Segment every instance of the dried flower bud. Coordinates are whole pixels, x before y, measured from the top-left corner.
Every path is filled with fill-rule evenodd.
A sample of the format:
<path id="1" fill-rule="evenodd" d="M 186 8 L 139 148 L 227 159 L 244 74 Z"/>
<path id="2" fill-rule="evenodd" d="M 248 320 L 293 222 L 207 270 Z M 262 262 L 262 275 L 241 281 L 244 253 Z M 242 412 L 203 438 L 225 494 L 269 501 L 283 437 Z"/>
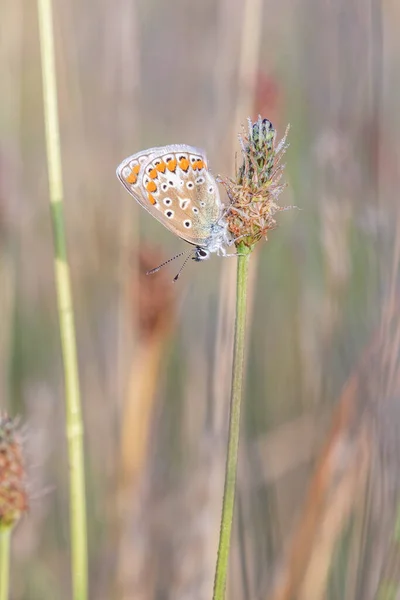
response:
<path id="1" fill-rule="evenodd" d="M 27 511 L 28 507 L 28 500 L 26 487 L 25 474 L 21 444 L 17 437 L 16 425 L 14 421 L 5 414 L 0 414 L 0 528 L 5 528 L 12 527 L 19 519 L 23 513 Z"/>
<path id="2" fill-rule="evenodd" d="M 270 121 L 259 116 L 258 120 L 254 123 L 249 119 L 248 131 L 239 136 L 243 161 L 236 174 L 236 180 L 228 179 L 220 179 L 226 190 L 231 202 L 226 217 L 228 224 L 228 228 L 235 240 L 236 246 L 241 246 L 243 250 L 252 250 L 255 244 L 263 238 L 267 239 L 267 233 L 276 227 L 274 216 L 276 212 L 286 210 L 292 207 L 280 207 L 276 204 L 279 195 L 287 185 L 280 183 L 284 167 L 280 161 L 287 148 L 286 142 L 288 127 L 281 142 L 276 145 L 276 133 Z"/>

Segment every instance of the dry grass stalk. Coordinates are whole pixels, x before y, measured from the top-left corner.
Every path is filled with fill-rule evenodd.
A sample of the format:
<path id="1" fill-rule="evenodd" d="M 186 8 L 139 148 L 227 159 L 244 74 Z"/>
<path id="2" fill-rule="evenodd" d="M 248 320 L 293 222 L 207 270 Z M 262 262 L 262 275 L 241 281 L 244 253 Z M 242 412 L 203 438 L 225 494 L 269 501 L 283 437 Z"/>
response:
<path id="1" fill-rule="evenodd" d="M 308 583 L 311 573 L 315 573 L 318 557 L 318 550 L 325 550 L 324 569 L 319 590 L 325 581 L 330 562 L 328 548 L 332 549 L 334 542 L 337 538 L 357 496 L 349 496 L 350 490 L 356 490 L 360 475 L 357 471 L 357 461 L 362 459 L 363 468 L 359 471 L 364 474 L 367 467 L 368 457 L 365 451 L 365 441 L 369 436 L 369 430 L 365 418 L 361 418 L 357 410 L 357 404 L 366 372 L 374 345 L 373 343 L 366 351 L 361 365 L 350 377 L 342 393 L 325 446 L 318 461 L 309 489 L 298 527 L 292 539 L 285 563 L 272 594 L 268 597 L 272 600 L 291 600 L 298 597 L 299 589 L 309 590 Z"/>
<path id="2" fill-rule="evenodd" d="M 148 446 L 155 400 L 163 354 L 173 323 L 173 298 L 168 271 L 158 273 L 156 277 L 146 275 L 146 271 L 163 260 L 155 250 L 145 246 L 139 254 L 139 282 L 132 285 L 133 303 L 136 320 L 138 320 L 139 344 L 130 369 L 127 398 L 123 409 L 120 453 L 118 500 L 120 535 L 120 541 L 117 578 L 120 598 L 132 598 L 132 574 L 136 573 L 138 579 L 143 578 L 146 559 L 146 544 L 142 541 L 146 536 L 146 527 L 139 527 L 140 531 L 133 535 L 131 525 L 136 528 L 135 522 L 140 514 L 140 493 L 148 452 Z"/>
<path id="3" fill-rule="evenodd" d="M 370 457 L 369 445 L 370 439 L 367 426 L 361 426 L 360 430 L 350 449 L 350 455 L 345 458 L 346 468 L 339 482 L 335 483 L 335 488 L 331 489 L 326 504 L 325 509 L 321 515 L 320 523 L 304 578 L 298 596 L 299 600 L 323 600 L 325 597 L 330 569 L 336 545 L 360 496 L 364 493 L 368 470 Z"/>
<path id="4" fill-rule="evenodd" d="M 173 301 L 168 272 L 157 273 L 157 277 L 147 276 L 146 271 L 160 260 L 159 254 L 145 247 L 139 255 L 139 283 L 132 288 L 134 306 L 138 314 L 139 346 L 131 366 L 129 377 L 128 393 L 122 419 L 121 450 L 121 460 L 120 469 L 122 481 L 131 488 L 136 488 L 146 455 L 147 443 L 150 425 L 150 420 L 156 392 L 163 349 L 168 338 L 173 322 Z"/>
<path id="5" fill-rule="evenodd" d="M 315 455 L 316 449 L 320 447 L 323 440 L 322 436 L 331 416 L 330 412 L 325 408 L 319 411 L 309 411 L 277 427 L 256 439 L 253 444 L 252 451 L 263 458 L 257 473 L 258 484 L 267 485 L 273 484 L 303 465 L 309 464 Z"/>
<path id="6" fill-rule="evenodd" d="M 384 306 L 381 331 L 381 370 L 378 385 L 382 392 L 380 401 L 376 406 L 376 425 L 379 453 L 375 478 L 382 485 L 381 496 L 372 508 L 370 518 L 374 526 L 378 520 L 381 543 L 384 547 L 384 552 L 378 563 L 377 575 L 379 579 L 377 597 L 381 600 L 391 600 L 398 597 L 400 586 L 400 538 L 399 527 L 400 521 L 398 452 L 398 401 L 400 390 L 400 305 L 399 299 L 400 229 L 399 219 L 397 214 L 390 277 L 389 293 Z"/>

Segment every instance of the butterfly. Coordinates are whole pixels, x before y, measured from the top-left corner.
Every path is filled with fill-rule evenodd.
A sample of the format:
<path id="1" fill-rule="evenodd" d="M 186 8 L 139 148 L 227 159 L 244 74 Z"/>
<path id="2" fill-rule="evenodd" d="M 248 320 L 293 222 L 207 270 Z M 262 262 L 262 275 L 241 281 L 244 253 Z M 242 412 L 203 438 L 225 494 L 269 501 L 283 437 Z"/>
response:
<path id="1" fill-rule="evenodd" d="M 214 251 L 219 255 L 226 255 L 225 245 L 230 245 L 231 241 L 224 215 L 224 206 L 221 201 L 216 181 L 208 169 L 208 161 L 203 150 L 185 144 L 175 144 L 141 151 L 125 159 L 116 170 L 117 177 L 128 192 L 136 199 L 138 203 L 169 230 L 180 238 L 194 246 L 175 279 L 176 280 L 189 258 L 198 262 L 208 259 Z M 163 266 L 184 253 L 180 254 L 147 273 L 156 272 Z"/>

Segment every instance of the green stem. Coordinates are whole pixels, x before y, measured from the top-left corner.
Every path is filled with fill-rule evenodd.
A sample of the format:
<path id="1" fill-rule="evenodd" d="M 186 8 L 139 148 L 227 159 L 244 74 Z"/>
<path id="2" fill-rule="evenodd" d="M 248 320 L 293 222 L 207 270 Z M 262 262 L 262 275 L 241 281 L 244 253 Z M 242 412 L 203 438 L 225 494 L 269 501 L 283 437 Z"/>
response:
<path id="1" fill-rule="evenodd" d="M 54 238 L 55 258 L 55 273 L 61 340 L 64 368 L 66 412 L 66 434 L 68 446 L 69 466 L 70 498 L 71 558 L 73 600 L 87 600 L 87 537 L 83 434 L 74 319 L 66 245 L 63 210 L 63 189 L 57 96 L 52 7 L 51 0 L 38 0 L 39 31 L 41 52 L 44 112 L 48 169 L 50 204 Z"/>
<path id="2" fill-rule="evenodd" d="M 10 544 L 12 528 L 8 527 L 6 528 L 1 528 L 0 531 L 0 600 L 8 600 L 9 596 L 9 581 L 10 559 Z"/>
<path id="3" fill-rule="evenodd" d="M 248 267 L 251 250 L 241 244 L 237 252 L 243 253 L 238 257 L 237 280 L 236 316 L 231 398 L 227 456 L 225 472 L 225 479 L 222 512 L 219 542 L 215 577 L 214 584 L 213 600 L 223 600 L 225 593 L 233 518 L 238 455 L 241 400 L 242 394 L 245 339 Z"/>

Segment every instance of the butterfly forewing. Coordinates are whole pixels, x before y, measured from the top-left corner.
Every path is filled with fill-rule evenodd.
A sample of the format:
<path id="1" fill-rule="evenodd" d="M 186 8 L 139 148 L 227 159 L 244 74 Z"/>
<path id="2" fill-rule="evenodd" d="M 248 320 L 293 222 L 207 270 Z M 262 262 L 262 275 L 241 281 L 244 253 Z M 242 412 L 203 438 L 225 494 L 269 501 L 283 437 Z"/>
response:
<path id="1" fill-rule="evenodd" d="M 206 244 L 212 233 L 213 226 L 217 223 L 221 215 L 221 203 L 215 178 L 209 173 L 204 152 L 193 147 L 184 145 L 149 149 L 144 153 L 139 153 L 128 158 L 117 168 L 117 174 L 124 186 L 137 200 L 141 205 L 164 225 L 184 240 L 196 245 Z"/>

